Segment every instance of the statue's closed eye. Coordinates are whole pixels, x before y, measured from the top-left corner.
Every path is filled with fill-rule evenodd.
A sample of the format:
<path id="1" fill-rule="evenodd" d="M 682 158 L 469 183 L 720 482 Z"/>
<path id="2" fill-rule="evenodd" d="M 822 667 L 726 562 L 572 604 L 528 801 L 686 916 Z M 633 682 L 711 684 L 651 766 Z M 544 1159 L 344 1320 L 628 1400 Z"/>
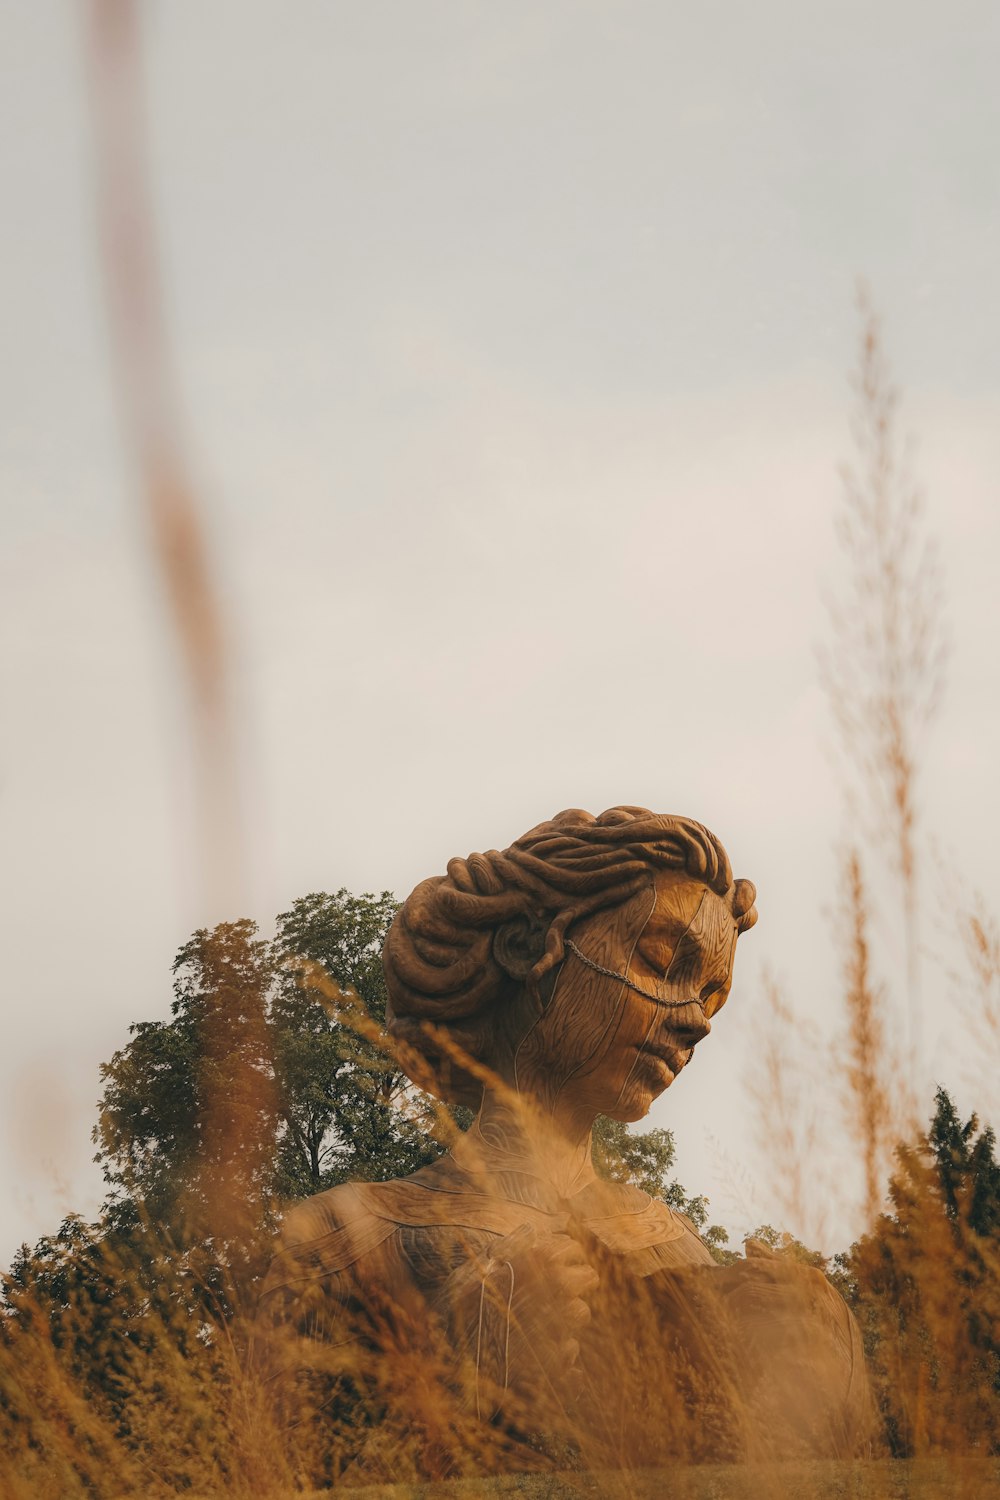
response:
<path id="1" fill-rule="evenodd" d="M 665 977 L 668 982 L 682 986 L 691 986 L 699 976 L 703 956 L 701 944 L 689 931 L 682 936 L 677 945 Z"/>
<path id="2" fill-rule="evenodd" d="M 703 1001 L 725 986 L 731 971 L 736 938 L 736 926 L 731 916 L 718 901 L 703 900 L 690 924 L 679 940 L 665 978 L 670 984 L 688 987 L 701 987 L 705 975 L 724 976 L 707 981 L 701 995 Z"/>

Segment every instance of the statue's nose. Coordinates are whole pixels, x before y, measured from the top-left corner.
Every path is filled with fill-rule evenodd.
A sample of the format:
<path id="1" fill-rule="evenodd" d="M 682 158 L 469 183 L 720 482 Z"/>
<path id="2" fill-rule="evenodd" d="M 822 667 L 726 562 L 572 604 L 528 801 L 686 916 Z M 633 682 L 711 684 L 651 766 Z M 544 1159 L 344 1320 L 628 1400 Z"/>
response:
<path id="1" fill-rule="evenodd" d="M 678 1038 L 687 1046 L 693 1046 L 711 1032 L 711 1023 L 701 1006 L 693 1004 L 685 1013 L 682 1021 L 675 1021 L 673 1028 Z"/>

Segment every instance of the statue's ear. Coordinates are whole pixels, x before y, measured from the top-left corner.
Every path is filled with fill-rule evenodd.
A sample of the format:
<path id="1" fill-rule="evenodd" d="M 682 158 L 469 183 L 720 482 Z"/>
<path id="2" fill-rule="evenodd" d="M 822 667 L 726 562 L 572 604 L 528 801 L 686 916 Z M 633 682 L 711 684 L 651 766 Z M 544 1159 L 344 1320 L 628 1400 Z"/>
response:
<path id="1" fill-rule="evenodd" d="M 544 953 L 548 924 L 531 915 L 521 915 L 504 923 L 494 932 L 492 944 L 493 955 L 499 965 L 511 978 L 523 982 Z"/>

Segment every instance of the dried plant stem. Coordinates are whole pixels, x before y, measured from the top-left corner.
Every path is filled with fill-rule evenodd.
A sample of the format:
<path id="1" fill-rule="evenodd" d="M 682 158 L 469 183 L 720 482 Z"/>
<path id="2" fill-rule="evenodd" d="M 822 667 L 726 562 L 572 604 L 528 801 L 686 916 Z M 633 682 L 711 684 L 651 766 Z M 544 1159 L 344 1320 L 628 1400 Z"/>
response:
<path id="1" fill-rule="evenodd" d="M 856 403 L 852 425 L 858 463 L 843 468 L 843 503 L 838 520 L 838 538 L 848 565 L 847 589 L 831 606 L 832 644 L 821 655 L 822 673 L 849 773 L 848 798 L 858 811 L 863 835 L 887 856 L 890 872 L 898 884 L 905 954 L 909 1071 L 912 1082 L 919 1077 L 921 1060 L 919 823 L 918 774 L 924 734 L 938 707 L 942 688 L 945 647 L 936 550 L 922 530 L 922 498 L 909 473 L 906 448 L 897 435 L 898 394 L 892 383 L 878 319 L 864 286 L 858 293 L 861 333 L 858 366 L 852 380 Z"/>
<path id="2" fill-rule="evenodd" d="M 886 1077 L 887 1038 L 884 1017 L 885 991 L 873 978 L 868 926 L 869 918 L 868 900 L 859 853 L 853 847 L 846 854 L 843 871 L 845 916 L 848 935 L 844 965 L 845 999 L 848 1021 L 848 1065 L 846 1079 L 850 1122 L 861 1144 L 864 1173 L 866 1220 L 871 1226 L 880 1210 L 889 1161 L 892 1111 Z"/>

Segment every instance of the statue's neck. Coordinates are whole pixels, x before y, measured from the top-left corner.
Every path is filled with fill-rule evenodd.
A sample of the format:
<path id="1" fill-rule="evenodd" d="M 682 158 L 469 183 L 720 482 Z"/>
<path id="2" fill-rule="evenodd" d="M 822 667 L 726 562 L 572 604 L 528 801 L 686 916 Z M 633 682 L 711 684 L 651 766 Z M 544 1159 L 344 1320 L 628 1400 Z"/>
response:
<path id="1" fill-rule="evenodd" d="M 539 1180 L 561 1197 L 571 1197 L 595 1178 L 591 1152 L 591 1129 L 593 1121 L 591 1117 L 575 1118 L 557 1115 L 531 1100 L 523 1101 L 507 1092 L 487 1089 L 479 1115 L 470 1133 L 470 1142 L 477 1145 L 483 1170 L 488 1173 L 491 1169 L 523 1173 Z"/>

